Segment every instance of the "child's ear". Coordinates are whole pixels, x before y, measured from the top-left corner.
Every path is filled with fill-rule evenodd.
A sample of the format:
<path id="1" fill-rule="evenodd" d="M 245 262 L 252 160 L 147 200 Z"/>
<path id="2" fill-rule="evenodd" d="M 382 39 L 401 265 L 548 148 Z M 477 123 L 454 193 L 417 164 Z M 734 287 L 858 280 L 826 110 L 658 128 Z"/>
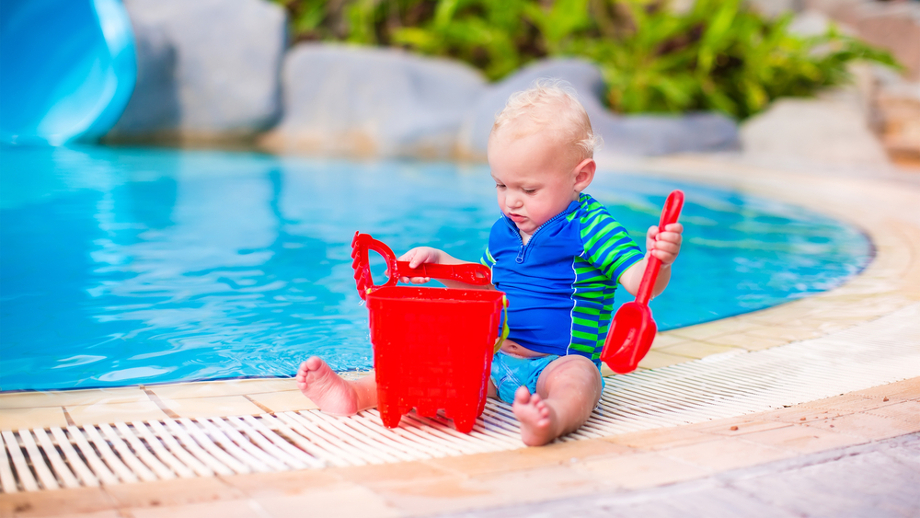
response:
<path id="1" fill-rule="evenodd" d="M 593 180 L 596 169 L 596 162 L 591 158 L 585 159 L 577 165 L 574 171 L 575 177 L 575 187 L 576 191 L 581 192 L 589 186 Z"/>

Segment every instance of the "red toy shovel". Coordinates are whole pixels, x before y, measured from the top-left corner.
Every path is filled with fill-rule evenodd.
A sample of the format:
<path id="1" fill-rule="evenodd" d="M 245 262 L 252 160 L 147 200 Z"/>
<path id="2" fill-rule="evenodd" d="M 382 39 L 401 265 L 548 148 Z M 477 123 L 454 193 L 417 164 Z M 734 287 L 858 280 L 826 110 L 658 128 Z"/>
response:
<path id="1" fill-rule="evenodd" d="M 613 318 L 600 359 L 618 374 L 625 374 L 634 370 L 650 348 L 656 335 L 657 328 L 648 305 L 652 290 L 658 276 L 662 262 L 656 257 L 650 255 L 635 301 L 623 304 Z M 666 225 L 677 222 L 684 200 L 683 191 L 675 190 L 668 197 L 660 220 L 659 229 L 664 229 Z"/>

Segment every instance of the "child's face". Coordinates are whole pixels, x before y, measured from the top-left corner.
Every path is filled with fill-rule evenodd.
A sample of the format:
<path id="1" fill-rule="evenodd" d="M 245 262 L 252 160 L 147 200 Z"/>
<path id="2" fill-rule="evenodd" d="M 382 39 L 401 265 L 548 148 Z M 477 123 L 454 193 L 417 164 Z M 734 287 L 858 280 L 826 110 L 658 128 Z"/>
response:
<path id="1" fill-rule="evenodd" d="M 505 135 L 505 131 L 493 136 L 489 143 L 488 159 L 496 186 L 498 204 L 503 213 L 514 222 L 526 241 L 543 224 L 566 209 L 571 202 L 578 199 L 580 192 L 593 180 L 594 162 L 590 158 L 575 164 L 571 153 L 566 153 L 563 145 L 554 141 L 541 132 L 521 137 Z M 584 170 L 587 166 L 590 170 L 586 177 Z"/>

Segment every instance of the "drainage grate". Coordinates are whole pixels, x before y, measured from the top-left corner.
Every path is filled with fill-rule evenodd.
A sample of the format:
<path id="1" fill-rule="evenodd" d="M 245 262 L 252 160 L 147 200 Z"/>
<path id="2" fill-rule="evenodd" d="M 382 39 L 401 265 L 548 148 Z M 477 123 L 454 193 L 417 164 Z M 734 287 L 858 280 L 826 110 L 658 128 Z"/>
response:
<path id="1" fill-rule="evenodd" d="M 175 419 L 0 432 L 0 489 L 6 493 L 168 479 L 389 463 L 523 448 L 516 420 L 508 404 L 490 400 L 470 435 L 457 433 L 446 419 L 406 415 L 397 429 L 384 429 L 376 410 L 368 410 L 348 419 L 310 411 L 203 419 Z M 608 378 L 600 405 L 583 428 L 559 440 L 570 441 L 735 416 L 801 403 L 920 375 L 920 305 L 914 305 L 865 325 L 834 335 L 751 353 L 728 353 L 659 369 Z"/>

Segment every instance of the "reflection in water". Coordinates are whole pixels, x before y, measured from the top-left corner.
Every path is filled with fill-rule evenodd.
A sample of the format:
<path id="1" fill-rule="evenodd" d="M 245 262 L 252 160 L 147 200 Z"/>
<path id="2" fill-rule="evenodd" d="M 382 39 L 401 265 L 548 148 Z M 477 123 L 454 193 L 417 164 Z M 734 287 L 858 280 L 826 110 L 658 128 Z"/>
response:
<path id="1" fill-rule="evenodd" d="M 387 242 L 397 253 L 422 243 L 444 248 L 455 256 L 477 261 L 496 215 L 493 187 L 483 166 L 465 170 L 451 164 L 358 163 L 280 158 L 252 154 L 84 147 L 80 148 L 0 148 L 2 171 L 0 243 L 0 345 L 2 390 L 99 386 L 247 376 L 288 376 L 310 353 L 325 356 L 337 371 L 371 367 L 366 311 L 356 293 L 351 269 L 350 240 L 356 229 Z M 853 229 L 793 207 L 710 188 L 682 185 L 688 200 L 682 220 L 687 227 L 686 244 L 669 291 L 652 304 L 660 329 L 682 326 L 761 308 L 834 286 L 866 265 L 872 251 L 863 236 Z M 590 192 L 606 204 L 640 241 L 648 225 L 656 223 L 662 202 L 675 183 L 620 175 L 599 177 Z M 617 302 L 630 300 L 623 291 Z"/>

